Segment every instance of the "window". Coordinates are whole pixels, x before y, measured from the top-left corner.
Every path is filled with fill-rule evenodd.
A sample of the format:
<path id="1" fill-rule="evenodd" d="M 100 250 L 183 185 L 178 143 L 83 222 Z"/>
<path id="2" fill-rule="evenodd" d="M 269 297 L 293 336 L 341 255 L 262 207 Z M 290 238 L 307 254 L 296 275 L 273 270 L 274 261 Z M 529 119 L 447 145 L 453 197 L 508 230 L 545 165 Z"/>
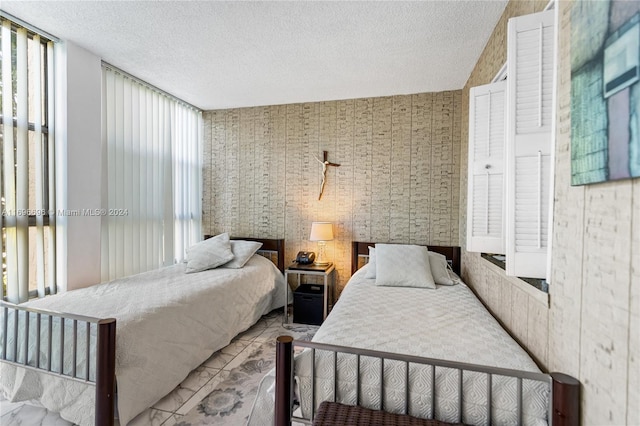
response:
<path id="1" fill-rule="evenodd" d="M 0 16 L 0 67 L 1 71 L 0 90 L 0 142 L 0 174 L 3 180 L 0 186 L 1 216 L 2 287 L 0 285 L 0 297 L 14 303 L 24 302 L 31 297 L 40 297 L 56 291 L 55 272 L 55 216 L 53 110 L 53 42 Z"/>
<path id="2" fill-rule="evenodd" d="M 551 219 L 553 123 L 554 119 L 553 84 L 555 70 L 554 57 L 554 10 L 509 19 L 508 28 L 508 80 L 472 88 L 470 92 L 467 251 L 505 254 L 506 275 L 534 278 L 546 278 L 549 244 L 549 224 Z"/>
<path id="3" fill-rule="evenodd" d="M 104 160 L 107 173 L 108 211 L 102 221 L 102 279 L 105 281 L 146 271 L 182 261 L 189 246 L 201 240 L 202 156 L 202 124 L 201 111 L 107 64 L 103 64 L 103 144 L 107 154 Z"/>

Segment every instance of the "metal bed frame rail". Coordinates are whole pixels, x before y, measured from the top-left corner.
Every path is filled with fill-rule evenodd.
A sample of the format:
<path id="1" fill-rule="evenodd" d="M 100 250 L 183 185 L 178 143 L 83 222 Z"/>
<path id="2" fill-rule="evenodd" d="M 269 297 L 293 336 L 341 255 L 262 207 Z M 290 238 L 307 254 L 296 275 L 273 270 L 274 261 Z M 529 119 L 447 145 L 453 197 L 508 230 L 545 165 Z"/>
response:
<path id="1" fill-rule="evenodd" d="M 115 344 L 116 320 L 112 318 L 103 319 L 27 307 L 0 301 L 0 340 L 2 347 L 0 354 L 0 362 L 85 383 L 95 387 L 95 424 L 99 426 L 112 426 L 114 422 L 115 360 Z M 71 347 L 65 347 L 65 334 L 72 332 L 71 339 Z M 59 364 L 53 366 L 52 357 L 57 349 Z M 79 347 L 79 339 L 84 339 L 84 354 Z M 83 369 L 78 369 L 77 365 L 79 360 L 85 360 Z M 64 368 L 65 360 L 71 360 L 71 368 Z M 95 347 L 95 359 L 91 357 L 92 342 Z M 95 340 L 91 335 L 91 330 L 95 330 Z M 92 363 L 94 368 L 94 374 L 92 379 L 91 371 Z M 29 339 L 35 339 L 35 345 L 31 341 L 31 351 Z"/>
<path id="2" fill-rule="evenodd" d="M 463 404 L 463 381 L 464 371 L 487 374 L 486 405 L 488 424 L 492 423 L 491 417 L 492 401 L 492 376 L 515 377 L 517 385 L 517 401 L 518 425 L 522 424 L 523 388 L 523 380 L 539 381 L 548 384 L 550 391 L 548 418 L 553 425 L 579 425 L 579 382 L 572 377 L 559 373 L 546 374 L 485 366 L 378 351 L 305 341 L 295 341 L 289 336 L 277 337 L 276 354 L 275 424 L 275 426 L 290 426 L 292 421 L 311 424 L 314 418 L 316 405 L 315 386 L 314 382 L 315 378 L 316 350 L 333 353 L 333 403 L 337 398 L 337 364 L 338 354 L 350 354 L 356 356 L 356 405 L 359 405 L 360 397 L 359 381 L 360 357 L 380 358 L 380 410 L 384 410 L 384 366 L 385 360 L 399 361 L 405 364 L 404 390 L 404 414 L 409 414 L 410 391 L 409 386 L 409 367 L 411 363 L 431 366 L 431 406 L 435 411 L 435 371 L 437 367 L 458 370 L 457 394 L 458 398 L 458 423 L 462 422 Z M 310 360 L 311 366 L 311 401 L 310 418 L 293 416 L 294 348 L 310 348 L 311 354 Z"/>

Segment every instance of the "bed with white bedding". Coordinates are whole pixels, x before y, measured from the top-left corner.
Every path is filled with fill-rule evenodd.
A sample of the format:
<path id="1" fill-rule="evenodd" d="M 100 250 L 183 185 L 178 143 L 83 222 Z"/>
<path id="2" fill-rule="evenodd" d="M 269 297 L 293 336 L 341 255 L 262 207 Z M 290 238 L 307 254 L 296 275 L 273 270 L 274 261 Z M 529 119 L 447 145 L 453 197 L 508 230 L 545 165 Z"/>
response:
<path id="1" fill-rule="evenodd" d="M 296 400 L 300 405 L 302 418 L 312 419 L 321 401 L 330 401 L 416 416 L 421 418 L 469 424 L 512 424 L 545 425 L 550 423 L 551 378 L 546 379 L 532 359 L 497 322 L 463 282 L 453 285 L 438 285 L 431 289 L 376 285 L 375 274 L 370 271 L 375 265 L 368 264 L 354 274 L 343 291 L 338 302 L 313 339 L 314 345 L 306 345 L 299 342 L 301 346 L 316 346 L 314 356 L 309 349 L 295 358 Z M 273 370 L 261 382 L 248 425 L 273 425 L 277 390 L 275 375 Z M 381 364 L 385 354 L 402 354 L 401 361 L 386 360 Z M 406 357 L 426 359 L 434 362 L 406 364 Z M 486 374 L 490 370 L 515 373 L 513 377 Z M 362 349 L 373 356 L 355 355 Z M 543 381 L 530 380 L 525 377 L 539 378 Z M 453 363 L 455 368 L 444 368 Z M 329 350 L 322 350 L 326 344 Z"/>
<path id="2" fill-rule="evenodd" d="M 185 275 L 186 264 L 180 264 L 113 281 L 28 302 L 20 306 L 103 318 L 114 317 L 117 325 L 115 363 L 115 375 L 117 386 L 117 409 L 121 425 L 125 424 L 171 391 L 194 369 L 238 334 L 251 326 L 264 314 L 282 305 L 284 287 L 282 274 L 271 260 L 256 254 L 240 269 L 218 268 Z M 8 401 L 37 400 L 48 409 L 60 413 L 62 417 L 81 425 L 96 424 L 94 409 L 95 388 L 84 382 L 0 362 L 0 387 Z M 95 362 L 90 360 L 90 369 L 86 365 L 86 353 L 90 352 L 89 360 L 95 359 L 95 328 L 91 327 L 85 340 L 85 329 L 71 330 L 72 322 L 67 320 L 62 344 L 65 376 L 72 370 L 87 371 L 91 379 L 95 374 Z M 18 331 L 17 362 L 24 363 L 24 344 L 30 347 L 28 365 L 35 365 L 35 353 L 40 353 L 42 359 L 36 362 L 46 365 L 50 356 L 53 373 L 59 372 L 60 348 L 55 342 L 50 354 L 46 354 L 47 338 L 59 336 L 60 320 L 56 317 L 52 322 L 50 335 L 45 322 L 39 333 L 35 331 L 36 317 L 31 313 L 30 339 L 25 343 L 24 334 Z M 1 318 L 4 336 L 0 343 L 10 359 L 16 333 L 11 333 L 16 325 L 15 317 L 5 309 Z M 75 335 L 78 348 L 71 359 L 72 339 Z M 20 321 L 24 323 L 25 312 L 21 312 Z M 40 333 L 41 340 L 34 338 Z"/>

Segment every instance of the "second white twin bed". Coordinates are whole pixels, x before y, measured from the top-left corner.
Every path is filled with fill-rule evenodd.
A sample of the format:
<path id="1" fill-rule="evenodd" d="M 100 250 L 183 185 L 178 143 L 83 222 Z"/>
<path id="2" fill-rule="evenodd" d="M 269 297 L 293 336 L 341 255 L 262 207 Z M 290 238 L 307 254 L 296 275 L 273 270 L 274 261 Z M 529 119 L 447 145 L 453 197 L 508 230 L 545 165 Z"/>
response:
<path id="1" fill-rule="evenodd" d="M 450 285 L 423 286 L 422 272 L 424 268 L 407 254 L 399 252 L 387 265 L 376 265 L 369 263 L 356 272 L 349 281 L 334 308 L 314 337 L 313 342 L 492 367 L 516 370 L 538 374 L 540 370 L 531 358 L 498 323 L 464 283 L 444 277 L 442 282 Z M 295 370 L 297 398 L 303 418 L 311 418 L 321 401 L 333 401 L 396 413 L 408 412 L 416 417 L 469 424 L 515 424 L 546 425 L 549 419 L 550 383 L 523 379 L 521 389 L 516 377 L 493 376 L 492 383 L 486 373 L 446 368 L 386 360 L 382 366 L 380 358 L 339 353 L 317 349 L 314 355 L 308 350 L 296 357 Z M 253 426 L 273 424 L 275 378 L 272 372 L 262 380 L 249 422 Z M 437 266 L 433 275 L 441 275 L 446 264 Z M 433 255 L 432 262 L 447 262 Z M 382 266 L 391 269 L 380 276 Z M 381 278 L 391 280 L 380 285 Z M 519 399 L 523 402 L 521 407 L 515 402 Z M 316 365 L 311 366 L 312 355 Z"/>

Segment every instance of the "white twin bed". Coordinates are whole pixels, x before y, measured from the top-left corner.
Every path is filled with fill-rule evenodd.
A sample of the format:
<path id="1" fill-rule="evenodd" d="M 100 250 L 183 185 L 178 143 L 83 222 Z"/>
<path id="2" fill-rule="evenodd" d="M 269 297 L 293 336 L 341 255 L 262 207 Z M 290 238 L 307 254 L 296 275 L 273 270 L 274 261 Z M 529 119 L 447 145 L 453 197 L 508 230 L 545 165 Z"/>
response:
<path id="1" fill-rule="evenodd" d="M 95 411 L 96 398 L 97 348 L 96 325 L 74 320 L 78 315 L 97 318 L 115 318 L 117 326 L 115 338 L 115 380 L 117 384 L 117 408 L 120 424 L 124 425 L 171 391 L 195 368 L 270 311 L 282 305 L 284 287 L 282 274 L 271 260 L 256 254 L 240 269 L 219 268 L 186 274 L 184 263 L 90 287 L 36 300 L 20 305 L 21 310 L 14 310 L 11 304 L 0 305 L 0 343 L 4 361 L 0 365 L 0 389 L 9 401 L 37 400 L 48 409 L 60 413 L 62 417 L 79 425 L 111 424 L 114 419 L 107 419 Z M 73 312 L 60 328 L 63 316 L 48 316 L 46 311 Z M 59 374 L 62 360 L 63 375 Z"/>
<path id="2" fill-rule="evenodd" d="M 480 425 L 488 424 L 507 425 L 515 424 L 538 425 L 550 424 L 552 417 L 552 377 L 542 373 L 531 358 L 498 323 L 463 282 L 453 285 L 437 285 L 432 288 L 376 285 L 375 265 L 367 264 L 355 273 L 347 284 L 334 308 L 310 343 L 293 342 L 294 346 L 307 347 L 305 351 L 295 355 L 294 370 L 287 373 L 287 356 L 293 356 L 288 342 L 275 365 L 283 366 L 283 373 L 270 372 L 261 383 L 248 424 L 254 426 L 273 424 L 283 425 L 291 423 L 293 408 L 300 407 L 293 419 L 313 421 L 321 402 L 326 401 L 447 422 Z M 410 279 L 416 274 L 411 261 L 397 264 L 409 271 Z M 290 375 L 295 375 L 295 382 L 289 382 Z M 274 413 L 274 407 L 280 406 L 280 412 Z M 331 422 L 314 424 L 341 424 Z M 404 273 L 394 270 L 394 275 Z"/>

